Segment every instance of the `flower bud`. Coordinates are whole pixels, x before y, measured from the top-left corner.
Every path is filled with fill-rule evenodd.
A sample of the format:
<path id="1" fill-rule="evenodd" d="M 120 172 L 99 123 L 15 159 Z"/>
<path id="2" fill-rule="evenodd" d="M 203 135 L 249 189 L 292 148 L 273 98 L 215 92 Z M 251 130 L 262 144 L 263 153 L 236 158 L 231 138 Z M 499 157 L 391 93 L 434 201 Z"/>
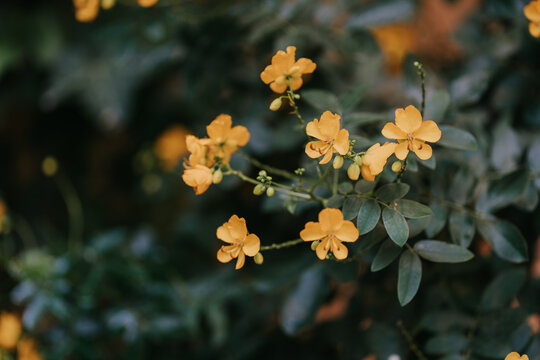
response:
<path id="1" fill-rule="evenodd" d="M 257 196 L 262 195 L 265 191 L 266 188 L 265 187 L 263 184 L 258 184 L 254 187 L 253 192 L 253 194 Z"/>
<path id="2" fill-rule="evenodd" d="M 49 177 L 53 176 L 57 173 L 58 169 L 58 163 L 55 157 L 52 156 L 48 156 L 43 160 L 42 165 L 42 170 L 45 175 Z"/>
<path id="3" fill-rule="evenodd" d="M 223 177 L 223 174 L 221 170 L 219 169 L 218 169 L 213 173 L 212 180 L 213 184 L 218 184 L 222 181 Z"/>
<path id="4" fill-rule="evenodd" d="M 342 156 L 338 155 L 334 158 L 333 163 L 333 168 L 337 170 L 338 169 L 339 169 L 343 166 L 344 160 Z"/>
<path id="5" fill-rule="evenodd" d="M 314 252 L 318 246 L 319 245 L 321 241 L 319 240 L 317 240 L 311 243 L 311 248 Z"/>
<path id="6" fill-rule="evenodd" d="M 401 161 L 396 161 L 392 164 L 391 168 L 393 172 L 397 173 L 401 170 L 402 166 L 402 165 Z"/>
<path id="7" fill-rule="evenodd" d="M 272 197 L 275 193 L 275 191 L 273 187 L 268 187 L 267 191 L 266 189 L 266 194 L 268 197 Z"/>
<path id="8" fill-rule="evenodd" d="M 258 265 L 262 265 L 264 261 L 264 258 L 261 252 L 258 252 L 254 257 L 254 262 Z"/>
<path id="9" fill-rule="evenodd" d="M 267 172 L 264 170 L 260 170 L 262 171 L 259 171 L 258 175 L 261 176 L 267 177 L 265 176 L 267 176 Z"/>
<path id="10" fill-rule="evenodd" d="M 274 99 L 270 105 L 269 108 L 271 111 L 275 111 L 279 110 L 282 105 L 282 101 L 281 97 L 277 97 L 279 98 Z"/>
<path id="11" fill-rule="evenodd" d="M 358 166 L 362 166 L 363 162 L 363 157 L 359 155 L 356 155 L 354 159 L 354 161 Z"/>
<path id="12" fill-rule="evenodd" d="M 101 6 L 104 10 L 108 10 L 112 8 L 115 4 L 115 0 L 102 0 L 101 2 Z"/>
<path id="13" fill-rule="evenodd" d="M 354 163 L 350 165 L 347 171 L 348 177 L 352 180 L 358 180 L 358 179 L 360 175 L 360 168 L 358 164 Z"/>

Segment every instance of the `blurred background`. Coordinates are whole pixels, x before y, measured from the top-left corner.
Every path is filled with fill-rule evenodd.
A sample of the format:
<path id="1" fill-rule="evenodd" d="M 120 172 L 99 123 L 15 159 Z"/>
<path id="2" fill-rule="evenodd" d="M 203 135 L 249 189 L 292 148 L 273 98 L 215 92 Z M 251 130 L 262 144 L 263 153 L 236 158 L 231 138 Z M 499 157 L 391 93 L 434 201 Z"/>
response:
<path id="1" fill-rule="evenodd" d="M 369 137 L 377 133 L 396 108 L 421 102 L 420 84 L 412 62 L 419 60 L 427 67 L 427 118 L 468 129 L 477 136 L 480 151 L 453 154 L 487 176 L 524 167 L 540 172 L 540 41 L 531 36 L 523 12 L 526 0 L 277 0 L 263 1 L 159 0 L 153 7 L 127 0 L 108 1 L 77 17 L 72 1 L 33 1 L 0 2 L 0 311 L 17 314 L 42 357 L 49 359 L 412 359 L 416 358 L 396 321 L 401 319 L 431 359 L 502 359 L 510 351 L 527 351 L 531 359 L 540 359 L 540 257 L 535 246 L 539 232 L 538 191 L 533 184 L 522 206 L 503 210 L 500 215 L 518 226 L 529 243 L 530 262 L 515 269 L 494 256 L 479 236 L 472 245 L 477 258 L 461 266 L 429 265 L 416 300 L 401 309 L 395 295 L 396 265 L 375 274 L 369 271 L 370 254 L 361 263 L 321 263 L 306 246 L 266 254 L 262 267 L 249 262 L 240 272 L 215 260 L 220 244 L 214 231 L 234 213 L 246 218 L 249 231 L 257 234 L 264 245 L 293 239 L 319 209 L 252 195 L 252 186 L 228 178 L 198 197 L 181 180 L 186 134 L 204 137 L 206 127 L 219 113 L 231 114 L 234 123 L 247 126 L 252 137 L 245 151 L 267 163 L 292 171 L 305 163 L 302 133 L 293 130 L 296 120 L 284 110 L 274 113 L 267 108 L 275 96 L 258 77 L 276 51 L 295 44 L 298 57 L 308 57 L 318 64 L 315 72 L 307 78 L 300 92 L 319 89 L 338 95 L 360 88 L 362 97 L 344 121 L 353 134 Z M 486 286 L 502 273 L 515 287 L 485 296 Z M 504 307 L 501 311 L 478 315 L 474 306 L 482 299 Z M 299 104 L 305 119 L 316 117 L 323 111 L 307 101 Z M 235 166 L 254 175 L 257 171 L 237 156 Z M 440 332 L 447 338 L 432 342 Z"/>

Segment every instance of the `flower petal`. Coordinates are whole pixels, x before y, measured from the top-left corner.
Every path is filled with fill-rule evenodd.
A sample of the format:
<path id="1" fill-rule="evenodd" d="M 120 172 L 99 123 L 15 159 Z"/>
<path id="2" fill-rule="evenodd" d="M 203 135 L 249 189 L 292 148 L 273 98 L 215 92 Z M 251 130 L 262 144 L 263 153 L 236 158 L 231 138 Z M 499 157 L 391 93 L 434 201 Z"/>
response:
<path id="1" fill-rule="evenodd" d="M 376 175 L 380 174 L 383 170 L 388 158 L 393 154 L 395 150 L 398 145 L 397 143 L 386 143 L 381 146 L 367 151 L 364 157 L 364 161 L 369 167 L 371 175 Z"/>
<path id="2" fill-rule="evenodd" d="M 311 158 L 317 158 L 321 156 L 326 152 L 323 151 L 327 150 L 328 146 L 327 144 L 326 144 L 322 141 L 310 141 L 306 146 L 305 151 L 307 155 Z"/>
<path id="3" fill-rule="evenodd" d="M 348 250 L 346 246 L 341 243 L 342 242 L 336 239 L 333 239 L 331 244 L 331 248 L 334 255 L 338 260 L 342 260 L 346 258 L 348 254 Z"/>
<path id="4" fill-rule="evenodd" d="M 374 181 L 375 179 L 375 175 L 372 174 L 369 168 L 370 167 L 366 165 L 362 165 L 361 170 L 361 174 L 364 180 L 369 181 Z"/>
<path id="5" fill-rule="evenodd" d="M 309 222 L 305 224 L 305 228 L 300 232 L 300 238 L 301 238 L 305 241 L 312 241 L 319 240 L 323 238 L 327 235 L 327 233 L 323 231 L 320 225 L 320 223 L 316 222 Z"/>
<path id="6" fill-rule="evenodd" d="M 322 230 L 326 233 L 330 231 L 336 231 L 340 229 L 343 223 L 344 219 L 342 211 L 338 209 L 331 208 L 327 208 L 320 211 L 318 216 L 320 225 Z"/>
<path id="7" fill-rule="evenodd" d="M 529 31 L 532 36 L 536 38 L 540 37 L 540 22 L 531 22 L 529 25 Z"/>
<path id="8" fill-rule="evenodd" d="M 326 151 L 324 156 L 323 159 L 320 160 L 319 164 L 325 164 L 329 162 L 332 158 L 333 153 L 333 149 L 330 147 L 328 147 L 327 151 Z"/>
<path id="9" fill-rule="evenodd" d="M 407 139 L 407 134 L 403 131 L 397 126 L 393 123 L 390 122 L 385 124 L 382 131 L 382 135 L 387 138 L 390 139 Z"/>
<path id="10" fill-rule="evenodd" d="M 358 239 L 359 235 L 359 232 L 356 226 L 350 221 L 344 221 L 340 229 L 334 233 L 337 238 L 341 241 L 348 242 L 354 242 Z"/>
<path id="11" fill-rule="evenodd" d="M 414 140 L 414 146 L 413 152 L 422 160 L 426 160 L 432 157 L 432 150 L 431 146 L 418 140 Z"/>
<path id="12" fill-rule="evenodd" d="M 328 238 L 326 238 L 321 241 L 321 243 L 317 246 L 316 251 L 316 253 L 317 257 L 321 260 L 325 260 L 328 252 L 330 248 L 330 242 Z"/>
<path id="13" fill-rule="evenodd" d="M 245 262 L 245 254 L 242 252 L 241 251 L 238 255 L 237 262 L 235 268 L 235 269 L 239 270 L 238 269 L 242 268 Z"/>
<path id="14" fill-rule="evenodd" d="M 441 137 L 441 131 L 435 122 L 431 120 L 428 120 L 423 122 L 418 130 L 414 134 L 415 139 L 431 142 L 433 143 L 439 141 Z"/>
<path id="15" fill-rule="evenodd" d="M 268 84 L 274 81 L 275 81 L 278 76 L 282 75 L 283 74 L 279 72 L 276 66 L 272 65 L 268 65 L 260 75 L 261 80 L 266 84 Z"/>
<path id="16" fill-rule="evenodd" d="M 223 250 L 223 247 L 222 247 L 218 250 L 217 255 L 217 257 L 218 261 L 222 263 L 226 263 L 232 260 L 233 258 L 230 252 L 227 252 Z"/>
<path id="17" fill-rule="evenodd" d="M 299 67 L 299 72 L 302 74 L 312 73 L 316 68 L 316 64 L 311 60 L 306 58 L 300 58 L 294 65 Z"/>
<path id="18" fill-rule="evenodd" d="M 540 22 L 540 3 L 533 1 L 524 7 L 524 14 L 526 18 L 533 22 Z"/>
<path id="19" fill-rule="evenodd" d="M 275 92 L 278 93 L 282 93 L 286 91 L 288 86 L 286 83 L 281 83 L 273 82 L 270 84 L 270 88 Z"/>
<path id="20" fill-rule="evenodd" d="M 243 241 L 248 233 L 245 219 L 244 218 L 240 218 L 236 215 L 232 215 L 228 222 L 229 230 L 229 231 L 232 237 L 235 241 Z"/>
<path id="21" fill-rule="evenodd" d="M 329 111 L 325 111 L 321 116 L 319 123 L 319 129 L 322 134 L 325 138 L 322 140 L 336 139 L 337 135 L 340 128 L 340 121 L 341 117 L 337 114 L 333 114 L 333 113 Z"/>
<path id="22" fill-rule="evenodd" d="M 232 128 L 228 136 L 228 144 L 241 146 L 245 146 L 248 142 L 250 138 L 250 134 L 248 130 L 245 126 L 237 125 Z"/>
<path id="23" fill-rule="evenodd" d="M 399 160 L 405 160 L 409 152 L 408 145 L 408 141 L 403 141 L 397 145 L 394 151 L 396 156 Z"/>
<path id="24" fill-rule="evenodd" d="M 260 240 L 258 236 L 254 234 L 249 234 L 244 241 L 244 244 L 242 249 L 245 254 L 249 256 L 255 256 L 260 250 Z"/>
<path id="25" fill-rule="evenodd" d="M 226 138 L 231 128 L 232 124 L 232 119 L 230 115 L 224 114 L 220 114 L 206 127 L 208 135 L 213 141 L 219 142 Z"/>
<path id="26" fill-rule="evenodd" d="M 334 141 L 333 147 L 339 154 L 343 155 L 345 155 L 348 153 L 349 149 L 349 134 L 348 130 L 344 129 L 340 129 Z"/>
<path id="27" fill-rule="evenodd" d="M 296 77 L 291 79 L 291 86 L 293 91 L 297 90 L 302 86 L 303 82 L 302 78 L 300 77 Z"/>
<path id="28" fill-rule="evenodd" d="M 306 127 L 306 134 L 309 136 L 319 139 L 319 140 L 323 140 L 323 136 L 320 131 L 319 128 L 319 124 L 318 119 L 314 119 L 314 120 L 308 123 Z"/>
<path id="29" fill-rule="evenodd" d="M 234 243 L 234 240 L 232 236 L 229 231 L 229 228 L 228 223 L 226 223 L 219 227 L 218 227 L 216 232 L 217 238 L 225 242 L 230 243 Z"/>
<path id="30" fill-rule="evenodd" d="M 421 126 L 422 121 L 422 117 L 419 111 L 414 106 L 410 105 L 403 109 L 401 108 L 396 110 L 395 115 L 395 122 L 398 127 L 404 132 L 408 134 L 413 133 Z"/>

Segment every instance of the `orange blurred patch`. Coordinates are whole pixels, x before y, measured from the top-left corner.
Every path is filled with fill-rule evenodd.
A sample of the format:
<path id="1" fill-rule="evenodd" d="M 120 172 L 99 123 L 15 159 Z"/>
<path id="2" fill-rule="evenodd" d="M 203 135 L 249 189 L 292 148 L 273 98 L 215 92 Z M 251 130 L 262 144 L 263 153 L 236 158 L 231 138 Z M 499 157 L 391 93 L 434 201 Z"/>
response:
<path id="1" fill-rule="evenodd" d="M 173 170 L 182 156 L 187 155 L 186 137 L 190 133 L 187 129 L 179 125 L 174 125 L 163 132 L 157 140 L 154 149 L 160 161 L 163 168 L 168 171 Z"/>
<path id="2" fill-rule="evenodd" d="M 94 20 L 97 16 L 99 12 L 100 0 L 72 0 L 75 8 L 75 15 L 76 19 L 80 22 L 90 22 Z"/>
<path id="3" fill-rule="evenodd" d="M 371 29 L 372 33 L 376 40 L 385 58 L 385 66 L 388 72 L 395 74 L 400 74 L 402 69 L 402 64 L 407 54 L 413 52 L 414 50 L 415 29 L 410 24 L 402 23 L 397 23 L 376 27 Z"/>
<path id="4" fill-rule="evenodd" d="M 484 239 L 481 239 L 477 244 L 477 253 L 481 256 L 485 258 L 487 258 L 491 256 L 492 252 L 492 248 L 490 244 Z"/>
<path id="5" fill-rule="evenodd" d="M 533 258 L 531 262 L 531 274 L 533 278 L 540 278 L 540 237 L 539 237 L 536 242 L 535 247 L 534 254 Z"/>
<path id="6" fill-rule="evenodd" d="M 356 283 L 345 283 L 337 285 L 336 294 L 331 302 L 322 306 L 318 311 L 315 318 L 315 323 L 319 323 L 326 322 L 338 319 L 342 317 L 346 313 L 350 300 L 356 291 Z"/>
<path id="7" fill-rule="evenodd" d="M 538 334 L 540 330 L 540 315 L 538 314 L 532 314 L 527 317 L 527 321 L 528 325 L 530 328 L 533 335 Z"/>

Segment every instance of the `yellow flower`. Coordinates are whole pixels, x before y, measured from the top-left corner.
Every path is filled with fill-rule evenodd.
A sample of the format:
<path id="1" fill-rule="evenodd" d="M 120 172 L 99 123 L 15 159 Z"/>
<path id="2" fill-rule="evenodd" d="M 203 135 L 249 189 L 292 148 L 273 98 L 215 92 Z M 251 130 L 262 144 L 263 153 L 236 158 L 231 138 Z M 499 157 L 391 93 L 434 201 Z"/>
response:
<path id="1" fill-rule="evenodd" d="M 138 0 L 138 4 L 142 7 L 150 7 L 155 5 L 158 1 L 159 0 Z"/>
<path id="2" fill-rule="evenodd" d="M 317 158 L 324 155 L 323 159 L 318 163 L 323 164 L 328 163 L 331 159 L 334 152 L 337 152 L 341 155 L 346 155 L 349 150 L 349 132 L 345 129 L 340 129 L 340 116 L 329 111 L 325 111 L 321 116 L 321 120 L 315 119 L 307 124 L 306 129 L 306 134 L 320 140 L 316 141 L 312 141 L 307 144 L 305 150 L 306 154 L 311 158 Z"/>
<path id="3" fill-rule="evenodd" d="M 363 178 L 368 181 L 374 181 L 375 177 L 382 172 L 386 163 L 388 158 L 393 154 L 398 144 L 394 143 L 388 143 L 388 142 L 381 146 L 378 142 L 368 149 L 362 159 L 362 163 L 361 172 Z"/>
<path id="4" fill-rule="evenodd" d="M 22 325 L 20 319 L 16 314 L 3 312 L 0 315 L 0 348 L 7 350 L 12 350 L 16 345 L 21 333 L 22 329 Z"/>
<path id="5" fill-rule="evenodd" d="M 226 263 L 237 257 L 236 269 L 240 269 L 245 264 L 245 256 L 254 256 L 260 251 L 260 240 L 256 234 L 249 234 L 246 226 L 246 222 L 244 218 L 240 218 L 236 215 L 233 215 L 229 220 L 217 229 L 217 238 L 229 244 L 230 245 L 223 245 L 219 250 L 217 254 L 218 262 Z"/>
<path id="6" fill-rule="evenodd" d="M 37 350 L 34 340 L 30 338 L 24 338 L 17 344 L 17 353 L 18 355 L 17 360 L 41 360 L 43 359 Z"/>
<path id="7" fill-rule="evenodd" d="M 529 358 L 527 355 L 523 355 L 521 356 L 516 352 L 512 352 L 506 356 L 505 360 L 529 360 Z"/>
<path id="8" fill-rule="evenodd" d="M 183 127 L 178 125 L 174 125 L 161 134 L 155 143 L 154 150 L 161 161 L 162 167 L 166 170 L 172 170 L 177 164 L 180 158 L 187 153 L 186 136 L 189 132 Z"/>
<path id="9" fill-rule="evenodd" d="M 80 22 L 91 22 L 97 17 L 99 10 L 100 0 L 72 0 L 75 8 L 75 15 L 76 19 Z"/>
<path id="10" fill-rule="evenodd" d="M 440 140 L 441 136 L 441 132 L 436 123 L 432 120 L 422 121 L 422 117 L 420 113 L 414 106 L 410 105 L 404 109 L 400 108 L 395 111 L 395 123 L 387 123 L 383 128 L 382 133 L 386 138 L 398 140 L 399 144 L 395 147 L 395 154 L 398 159 L 403 160 L 407 157 L 409 151 L 413 151 L 420 159 L 425 160 L 429 159 L 432 155 L 432 150 L 431 146 L 425 143 L 426 141 L 434 143 Z"/>
<path id="11" fill-rule="evenodd" d="M 524 11 L 525 17 L 531 21 L 529 25 L 529 31 L 532 36 L 537 38 L 540 37 L 540 0 L 534 0 L 524 7 Z"/>
<path id="12" fill-rule="evenodd" d="M 212 183 L 213 175 L 211 169 L 203 165 L 196 165 L 193 167 L 187 166 L 182 176 L 183 181 L 189 186 L 193 188 L 197 196 L 205 192 L 209 187 Z"/>
<path id="13" fill-rule="evenodd" d="M 232 120 L 230 115 L 220 114 L 213 120 L 211 124 L 207 126 L 207 131 L 209 138 L 209 142 L 216 155 L 220 157 L 224 163 L 229 162 L 231 154 L 235 152 L 239 146 L 245 146 L 248 142 L 250 138 L 250 134 L 246 127 L 239 125 L 232 127 Z"/>
<path id="14" fill-rule="evenodd" d="M 355 242 L 359 236 L 359 231 L 351 221 L 345 220 L 341 210 L 328 208 L 322 210 L 318 215 L 319 222 L 310 222 L 306 223 L 305 227 L 300 233 L 300 237 L 305 241 L 312 241 L 321 240 L 316 249 L 316 253 L 319 259 L 324 260 L 329 250 L 331 250 L 335 257 L 340 260 L 345 259 L 348 254 L 348 248 L 341 243 L 344 242 Z"/>
<path id="15" fill-rule="evenodd" d="M 280 50 L 273 56 L 271 65 L 268 65 L 260 75 L 262 81 L 266 84 L 270 84 L 270 88 L 277 93 L 282 93 L 287 90 L 289 80 L 293 91 L 299 89 L 303 84 L 302 75 L 305 74 L 311 73 L 315 70 L 316 65 L 312 60 L 305 58 L 301 58 L 295 61 L 295 56 L 296 46 L 289 46 L 286 53 Z"/>

